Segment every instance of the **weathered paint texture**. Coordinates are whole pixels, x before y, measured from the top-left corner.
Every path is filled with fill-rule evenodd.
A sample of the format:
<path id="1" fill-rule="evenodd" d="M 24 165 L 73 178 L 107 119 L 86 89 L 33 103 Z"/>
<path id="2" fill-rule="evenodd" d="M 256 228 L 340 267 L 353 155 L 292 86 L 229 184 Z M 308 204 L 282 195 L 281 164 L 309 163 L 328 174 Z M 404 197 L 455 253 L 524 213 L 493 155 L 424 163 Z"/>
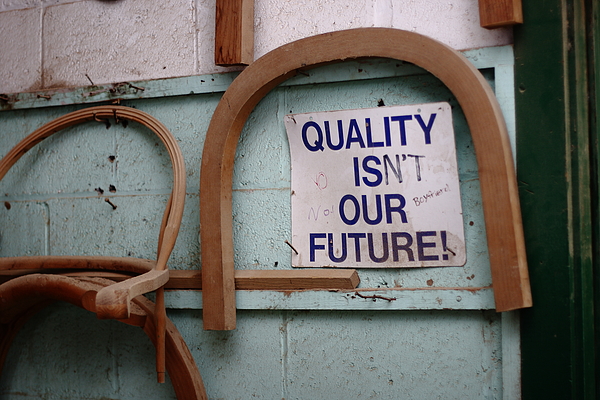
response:
<path id="1" fill-rule="evenodd" d="M 325 66 L 275 89 L 255 108 L 242 134 L 236 157 L 233 208 L 236 269 L 290 269 L 290 248 L 283 242 L 290 237 L 290 189 L 289 152 L 283 121 L 284 114 L 386 105 L 447 101 L 453 106 L 468 262 L 462 267 L 397 270 L 360 270 L 361 288 L 379 288 L 384 296 L 389 288 L 430 288 L 425 299 L 419 291 L 404 291 L 399 303 L 352 298 L 352 294 L 307 292 L 299 294 L 240 292 L 238 329 L 230 332 L 204 332 L 198 292 L 176 291 L 167 294 L 168 312 L 192 351 L 212 399 L 399 398 L 416 399 L 515 398 L 518 386 L 518 336 L 514 335 L 516 323 L 494 313 L 491 289 L 475 290 L 464 296 L 448 288 L 487 288 L 491 283 L 476 165 L 470 137 L 461 111 L 451 93 L 434 78 L 403 63 L 375 60 L 345 63 L 337 70 Z M 0 256 L 35 254 L 96 254 L 153 258 L 161 212 L 168 195 L 171 179 L 167 153 L 144 128 L 131 123 L 125 127 L 112 121 L 109 128 L 96 121 L 72 127 L 44 142 L 25 155 L 0 184 L 3 205 L 0 209 Z M 174 399 L 172 387 L 154 383 L 152 347 L 143 332 L 116 322 L 96 321 L 90 313 L 58 303 L 34 317 L 20 333 L 10 351 L 0 383 L 0 397 L 13 400 L 25 396 L 48 399 Z M 123 100 L 124 104 L 150 113 L 172 130 L 184 153 L 188 177 L 188 195 L 183 224 L 169 267 L 176 269 L 200 268 L 198 196 L 200 156 L 207 125 L 221 95 L 210 91 L 189 96 L 189 87 L 176 80 L 162 82 L 167 97 Z M 6 111 L 0 112 L 0 148 L 3 153 L 41 124 L 85 104 Z M 468 52 L 490 82 L 496 85 L 505 109 L 511 111 L 512 97 L 506 94 L 513 77 L 498 72 L 512 63 L 510 47 Z M 118 208 L 114 210 L 103 200 L 107 196 Z"/>
<path id="2" fill-rule="evenodd" d="M 350 315 L 333 312 L 290 311 L 286 312 L 258 311 L 239 312 L 237 331 L 198 335 L 202 330 L 201 311 L 177 310 L 168 313 L 181 332 L 198 364 L 211 399 L 365 399 L 465 399 L 494 399 L 502 397 L 500 326 L 499 317 L 494 312 L 355 312 Z M 98 321 L 92 314 L 68 305 L 54 305 L 43 311 L 27 324 L 14 343 L 2 381 L 2 399 L 21 399 L 25 396 L 47 399 L 176 399 L 168 380 L 163 386 L 153 381 L 153 347 L 141 330 L 112 321 Z"/>

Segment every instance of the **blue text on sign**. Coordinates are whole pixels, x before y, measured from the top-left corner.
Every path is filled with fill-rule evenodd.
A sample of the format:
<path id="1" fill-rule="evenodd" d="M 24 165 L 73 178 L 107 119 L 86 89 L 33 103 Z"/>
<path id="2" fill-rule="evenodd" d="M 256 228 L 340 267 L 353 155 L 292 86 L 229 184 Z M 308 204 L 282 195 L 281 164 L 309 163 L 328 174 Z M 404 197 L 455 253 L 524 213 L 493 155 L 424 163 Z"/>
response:
<path id="1" fill-rule="evenodd" d="M 406 124 L 416 121 L 423 134 L 423 140 L 425 144 L 431 144 L 431 133 L 436 117 L 437 113 L 432 113 L 429 118 L 428 122 L 425 122 L 420 114 L 409 115 L 387 116 L 383 118 L 383 122 L 384 130 L 382 140 L 378 141 L 373 138 L 371 118 L 364 118 L 363 131 L 356 118 L 350 119 L 347 127 L 344 127 L 344 120 L 337 120 L 337 138 L 333 139 L 330 121 L 324 121 L 322 126 L 315 121 L 307 121 L 302 128 L 302 140 L 305 147 L 312 152 L 321 151 L 325 151 L 325 145 L 331 150 L 336 151 L 344 149 L 349 149 L 355 144 L 362 148 L 392 147 L 394 140 L 399 140 L 400 146 L 407 146 L 408 142 Z M 397 136 L 391 132 L 397 128 Z M 392 124 L 397 125 L 393 128 Z"/>

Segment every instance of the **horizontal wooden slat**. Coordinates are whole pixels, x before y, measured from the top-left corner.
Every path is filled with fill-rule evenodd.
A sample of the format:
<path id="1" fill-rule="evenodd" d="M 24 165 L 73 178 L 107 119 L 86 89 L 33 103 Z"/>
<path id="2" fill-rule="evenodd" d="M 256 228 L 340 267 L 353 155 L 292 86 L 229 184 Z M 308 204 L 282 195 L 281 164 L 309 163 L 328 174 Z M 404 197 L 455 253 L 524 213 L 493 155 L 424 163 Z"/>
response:
<path id="1" fill-rule="evenodd" d="M 235 270 L 235 286 L 237 290 L 297 290 L 320 289 L 353 289 L 357 287 L 360 281 L 356 270 L 350 269 L 316 269 L 312 270 Z M 170 278 L 164 289 L 187 289 L 202 290 L 202 271 L 178 270 L 170 270 Z M 51 273 L 60 273 L 67 276 L 80 277 L 106 278 L 119 282 L 131 277 L 127 274 L 105 271 L 62 271 L 52 270 Z M 37 269 L 29 269 L 25 270 L 10 270 L 0 271 L 0 284 L 11 279 L 25 274 L 51 272 L 46 270 Z"/>
<path id="2" fill-rule="evenodd" d="M 357 287 L 360 281 L 356 270 L 346 270 L 319 269 L 315 270 L 284 270 L 280 271 L 272 270 L 235 270 L 235 285 L 237 290 L 294 290 L 317 289 L 352 289 Z"/>

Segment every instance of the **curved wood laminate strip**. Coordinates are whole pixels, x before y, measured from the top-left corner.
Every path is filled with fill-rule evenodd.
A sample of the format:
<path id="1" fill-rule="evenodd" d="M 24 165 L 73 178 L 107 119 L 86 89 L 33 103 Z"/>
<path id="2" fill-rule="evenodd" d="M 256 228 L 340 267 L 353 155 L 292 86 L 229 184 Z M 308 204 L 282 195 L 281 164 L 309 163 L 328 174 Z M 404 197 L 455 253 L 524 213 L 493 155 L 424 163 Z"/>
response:
<path id="1" fill-rule="evenodd" d="M 496 307 L 499 312 L 532 306 L 515 172 L 508 135 L 500 108 L 492 90 L 478 70 L 460 53 L 437 41 L 416 33 L 386 28 L 361 28 L 318 35 L 284 45 L 259 58 L 239 75 L 224 94 L 214 113 L 208 129 L 202 157 L 200 197 L 204 330 L 235 330 L 235 304 L 232 214 L 232 179 L 235 153 L 239 137 L 247 118 L 260 100 L 271 90 L 300 71 L 326 64 L 367 57 L 380 57 L 407 61 L 425 69 L 442 81 L 456 97 L 466 117 L 475 147 L 479 170 Z"/>
<path id="2" fill-rule="evenodd" d="M 141 294 L 156 290 L 158 300 L 163 298 L 163 287 L 169 277 L 167 262 L 175 243 L 180 227 L 185 202 L 185 167 L 182 154 L 176 140 L 167 128 L 159 121 L 147 113 L 129 107 L 111 105 L 86 108 L 63 115 L 37 129 L 22 140 L 0 161 L 0 181 L 13 165 L 28 151 L 44 139 L 61 130 L 80 123 L 91 121 L 104 121 L 109 119 L 134 121 L 145 126 L 158 136 L 169 153 L 173 171 L 173 186 L 163 217 L 158 240 L 157 259 L 152 269 L 134 278 L 101 288 L 94 298 L 95 302 L 94 310 L 100 318 L 128 319 L 130 316 L 132 299 Z M 69 268 L 64 265 L 69 263 L 74 268 L 127 270 L 144 268 L 149 261 L 136 261 L 126 258 L 119 262 L 113 257 L 68 256 L 63 258 L 38 256 L 11 258 L 0 261 L 0 268 L 9 269 L 19 265 L 29 268 L 46 268 L 52 265 L 62 264 L 62 268 Z M 165 347 L 164 340 L 166 311 L 161 301 L 155 314 L 158 341 L 157 350 L 157 369 L 159 381 L 164 381 Z"/>
<path id="3" fill-rule="evenodd" d="M 12 341 L 18 332 L 29 318 L 53 301 L 66 301 L 83 308 L 93 311 L 94 304 L 93 299 L 98 291 L 115 283 L 105 279 L 75 279 L 58 275 L 36 274 L 16 278 L 0 286 L 0 332 L 0 374 Z M 183 338 L 173 323 L 166 317 L 165 324 L 166 358 L 166 367 L 178 399 L 183 400 L 208 400 L 202 378 L 195 362 Z M 157 338 L 157 329 L 155 324 L 157 308 L 153 303 L 141 295 L 133 300 L 132 311 L 129 319 L 120 321 L 134 326 L 141 327 L 157 348 L 160 342 Z"/>

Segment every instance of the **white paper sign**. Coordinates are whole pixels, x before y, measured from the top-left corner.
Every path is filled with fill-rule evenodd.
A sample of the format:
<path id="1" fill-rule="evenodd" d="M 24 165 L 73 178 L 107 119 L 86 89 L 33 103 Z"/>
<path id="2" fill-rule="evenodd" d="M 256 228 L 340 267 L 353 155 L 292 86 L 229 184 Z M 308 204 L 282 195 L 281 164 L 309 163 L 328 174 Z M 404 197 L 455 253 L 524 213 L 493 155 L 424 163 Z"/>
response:
<path id="1" fill-rule="evenodd" d="M 363 267 L 388 268 L 465 265 L 466 257 L 461 203 L 451 108 L 448 103 L 427 104 L 287 115 L 285 121 L 291 152 L 292 176 L 292 245 L 298 253 L 292 252 L 292 265 L 296 267 Z"/>

